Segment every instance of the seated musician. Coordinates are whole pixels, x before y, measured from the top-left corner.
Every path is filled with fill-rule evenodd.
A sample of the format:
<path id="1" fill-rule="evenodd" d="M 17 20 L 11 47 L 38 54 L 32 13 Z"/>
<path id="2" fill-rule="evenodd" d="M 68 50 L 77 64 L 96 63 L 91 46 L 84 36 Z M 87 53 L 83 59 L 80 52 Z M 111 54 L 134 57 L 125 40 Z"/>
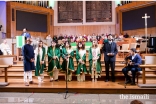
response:
<path id="1" fill-rule="evenodd" d="M 3 55 L 12 55 L 12 52 L 9 46 L 10 45 L 8 45 L 6 40 L 4 40 L 2 44 L 0 46 L 1 52 L 2 50 Z"/>
<path id="2" fill-rule="evenodd" d="M 136 49 L 135 48 L 131 48 L 130 51 L 130 55 L 125 58 L 125 60 L 129 60 L 129 62 L 127 62 L 127 66 L 122 69 L 122 71 L 126 79 L 126 83 L 125 81 L 126 85 L 127 83 L 131 83 L 131 85 L 135 85 L 135 80 L 136 72 L 143 70 L 138 66 L 141 64 L 142 60 L 140 55 L 136 53 Z M 128 71 L 131 71 L 132 73 L 132 79 L 131 81 L 129 74 L 128 76 Z"/>

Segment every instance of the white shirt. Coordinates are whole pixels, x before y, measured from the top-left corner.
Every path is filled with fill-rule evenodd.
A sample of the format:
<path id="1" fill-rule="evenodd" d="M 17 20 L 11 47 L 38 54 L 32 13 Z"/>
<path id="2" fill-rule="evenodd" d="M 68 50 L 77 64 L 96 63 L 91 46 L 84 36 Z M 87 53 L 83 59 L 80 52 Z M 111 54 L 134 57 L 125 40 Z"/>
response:
<path id="1" fill-rule="evenodd" d="M 135 53 L 132 57 L 132 61 L 134 59 L 137 53 Z"/>
<path id="2" fill-rule="evenodd" d="M 86 50 L 79 50 L 80 57 L 82 58 L 84 55 L 85 53 L 86 55 Z"/>
<path id="3" fill-rule="evenodd" d="M 9 55 L 7 54 L 11 55 L 12 54 L 12 50 L 11 52 L 9 45 L 7 44 L 2 43 L 0 46 L 0 48 L 3 53 L 3 55 Z"/>

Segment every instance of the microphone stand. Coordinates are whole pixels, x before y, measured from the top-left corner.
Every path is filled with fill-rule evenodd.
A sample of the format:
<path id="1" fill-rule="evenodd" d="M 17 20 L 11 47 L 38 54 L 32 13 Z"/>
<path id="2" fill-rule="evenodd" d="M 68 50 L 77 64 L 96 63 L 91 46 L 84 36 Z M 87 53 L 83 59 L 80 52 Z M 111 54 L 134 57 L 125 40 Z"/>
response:
<path id="1" fill-rule="evenodd" d="M 65 93 L 64 99 L 67 99 L 68 98 L 67 95 L 69 93 L 68 88 L 68 81 L 67 83 L 68 79 L 68 70 L 69 58 L 67 54 L 67 56 L 68 58 L 66 66 L 67 66 L 66 69 L 66 85 L 65 92 L 62 93 Z M 73 92 L 71 93 L 75 94 L 77 93 Z M 60 93 L 59 92 L 59 94 L 60 94 Z"/>

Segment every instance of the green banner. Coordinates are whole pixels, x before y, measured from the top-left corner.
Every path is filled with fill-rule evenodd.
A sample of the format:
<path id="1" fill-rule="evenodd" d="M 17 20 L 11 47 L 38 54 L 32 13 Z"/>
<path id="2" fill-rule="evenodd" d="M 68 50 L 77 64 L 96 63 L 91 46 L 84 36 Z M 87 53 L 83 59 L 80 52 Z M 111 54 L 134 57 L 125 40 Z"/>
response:
<path id="1" fill-rule="evenodd" d="M 22 48 L 22 47 L 25 43 L 25 37 L 23 36 L 16 36 L 16 47 L 18 48 Z"/>

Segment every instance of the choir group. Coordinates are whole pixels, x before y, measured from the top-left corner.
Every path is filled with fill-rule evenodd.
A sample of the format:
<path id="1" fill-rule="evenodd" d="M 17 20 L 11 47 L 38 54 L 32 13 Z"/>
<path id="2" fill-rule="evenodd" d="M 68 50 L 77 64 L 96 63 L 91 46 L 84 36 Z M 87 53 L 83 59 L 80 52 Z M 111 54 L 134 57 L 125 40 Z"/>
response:
<path id="1" fill-rule="evenodd" d="M 23 61 L 24 69 L 24 81 L 26 86 L 28 86 L 33 83 L 32 76 L 32 70 L 35 70 L 35 76 L 38 76 L 38 82 L 41 83 L 44 81 L 44 70 L 46 67 L 46 55 L 48 58 L 48 66 L 47 73 L 50 77 L 50 82 L 54 81 L 58 81 L 58 78 L 59 72 L 65 72 L 65 80 L 70 81 L 72 80 L 72 76 L 74 72 L 75 73 L 77 77 L 77 81 L 81 82 L 85 81 L 85 75 L 88 74 L 92 77 L 92 82 L 96 82 L 99 77 L 101 77 L 102 68 L 101 67 L 101 53 L 104 53 L 104 57 L 106 76 L 105 82 L 107 82 L 110 80 L 109 75 L 109 67 L 111 70 L 111 78 L 112 82 L 115 82 L 115 66 L 116 56 L 118 52 L 117 46 L 116 42 L 112 41 L 114 40 L 112 35 L 104 35 L 100 36 L 100 35 L 97 36 L 93 35 L 90 39 L 91 42 L 92 40 L 92 47 L 89 48 L 88 53 L 86 50 L 84 45 L 84 41 L 80 40 L 81 39 L 86 38 L 84 37 L 86 36 L 80 36 L 76 38 L 77 46 L 76 51 L 72 48 L 70 43 L 72 42 L 73 38 L 60 38 L 63 36 L 59 36 L 56 40 L 56 37 L 53 37 L 53 39 L 51 39 L 51 45 L 46 49 L 47 48 L 43 46 L 43 41 L 40 40 L 37 47 L 35 48 L 31 45 L 32 41 L 30 34 L 25 30 L 27 29 L 23 29 L 23 34 L 21 35 L 26 37 L 26 43 L 22 48 Z M 136 72 L 142 70 L 138 67 L 141 63 L 141 59 L 140 55 L 136 53 L 136 49 L 131 48 L 133 49 L 130 49 L 130 55 L 124 59 L 130 59 L 131 61 L 127 66 L 122 69 L 122 71 L 126 79 L 126 83 L 130 83 L 135 84 L 135 78 Z M 103 46 L 101 50 L 98 46 L 100 40 L 102 40 L 102 42 Z M 127 73 L 129 71 L 133 72 L 132 73 L 132 81 L 130 78 Z M 88 59 L 89 64 L 89 68 L 86 67 L 86 59 Z M 62 44 L 58 45 L 58 40 L 59 40 L 62 39 Z M 4 50 L 9 54 L 11 54 L 11 51 L 8 51 L 9 48 Z M 77 67 L 75 68 L 74 58 L 76 59 Z M 7 43 L 5 39 L 4 42 L 6 48 Z M 63 61 L 59 61 L 62 57 Z M 102 38 L 102 37 L 106 37 L 107 38 Z M 87 39 L 89 36 L 86 37 Z M 2 43 L 1 48 L 3 45 Z"/>

